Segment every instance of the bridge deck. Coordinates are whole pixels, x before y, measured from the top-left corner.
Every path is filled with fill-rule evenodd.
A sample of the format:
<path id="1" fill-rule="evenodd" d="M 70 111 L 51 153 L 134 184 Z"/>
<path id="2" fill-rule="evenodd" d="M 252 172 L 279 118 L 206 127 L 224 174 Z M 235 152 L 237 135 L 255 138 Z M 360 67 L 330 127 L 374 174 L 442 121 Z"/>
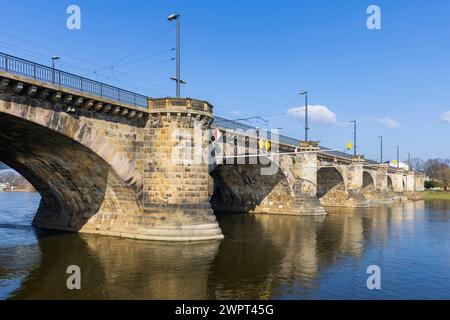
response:
<path id="1" fill-rule="evenodd" d="M 138 108 L 148 108 L 149 97 L 93 80 L 27 60 L 9 55 L 4 53 L 0 53 L 0 71 L 2 74 L 7 73 L 21 77 L 45 83 L 51 86 L 56 86 L 76 91 L 89 96 L 94 96 L 134 106 Z M 215 116 L 214 119 L 213 127 L 225 130 L 256 130 L 257 128 L 235 121 Z M 352 155 L 324 147 L 320 147 L 319 154 L 323 157 L 331 157 L 350 162 L 352 158 Z M 299 145 L 300 140 L 283 135 L 279 135 L 279 143 L 285 146 L 294 148 Z M 366 165 L 376 165 L 378 162 L 371 160 L 365 160 Z M 271 134 L 269 131 L 266 136 L 270 140 Z"/>

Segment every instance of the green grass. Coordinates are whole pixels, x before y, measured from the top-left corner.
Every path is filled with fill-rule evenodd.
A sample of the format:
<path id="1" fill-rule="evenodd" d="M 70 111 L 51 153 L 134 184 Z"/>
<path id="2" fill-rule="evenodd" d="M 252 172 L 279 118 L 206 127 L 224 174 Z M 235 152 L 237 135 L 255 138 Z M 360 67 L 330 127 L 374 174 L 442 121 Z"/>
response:
<path id="1" fill-rule="evenodd" d="M 426 191 L 422 192 L 417 193 L 425 200 L 449 200 L 450 202 L 450 192 L 448 191 Z"/>

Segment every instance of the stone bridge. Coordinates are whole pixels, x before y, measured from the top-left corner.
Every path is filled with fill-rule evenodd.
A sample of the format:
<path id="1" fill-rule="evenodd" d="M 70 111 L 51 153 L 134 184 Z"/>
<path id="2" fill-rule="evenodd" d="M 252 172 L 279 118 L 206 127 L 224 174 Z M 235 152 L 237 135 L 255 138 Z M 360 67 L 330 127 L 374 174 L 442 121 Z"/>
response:
<path id="1" fill-rule="evenodd" d="M 266 156 L 253 140 L 261 139 L 257 134 L 246 134 L 251 128 L 233 130 L 228 120 L 220 119 L 211 126 L 221 131 L 223 139 L 221 149 L 225 150 L 223 157 L 211 172 L 210 191 L 212 205 L 215 211 L 270 213 L 296 215 L 308 215 L 325 214 L 324 207 L 364 207 L 391 203 L 396 200 L 406 199 L 407 195 L 424 189 L 425 174 L 394 168 L 365 159 L 361 156 L 353 157 L 347 154 L 319 147 L 317 142 L 294 141 L 287 137 L 277 137 L 276 142 L 271 141 L 277 152 Z M 274 161 L 279 169 L 275 175 L 263 175 L 261 169 L 270 166 Z M 228 156 L 226 150 L 231 150 L 230 154 L 236 153 L 235 149 L 241 149 L 238 153 L 246 155 L 241 161 Z"/>
<path id="2" fill-rule="evenodd" d="M 41 195 L 41 202 L 32 224 L 42 228 L 153 240 L 176 241 L 222 239 L 223 235 L 213 211 L 254 212 L 298 215 L 325 214 L 323 206 L 365 206 L 392 200 L 422 189 L 425 176 L 412 172 L 406 172 L 365 160 L 361 157 L 351 158 L 319 148 L 318 143 L 306 143 L 285 137 L 285 141 L 270 138 L 271 148 L 279 151 L 266 154 L 257 146 L 260 138 L 239 134 L 214 119 L 211 105 L 205 101 L 174 98 L 153 99 L 0 53 L 0 160 L 23 175 Z M 212 129 L 219 129 L 227 146 L 234 150 L 239 139 L 245 142 L 243 157 L 234 157 L 232 164 L 210 151 L 211 146 L 218 143 L 210 140 Z M 262 169 L 272 168 L 272 174 L 262 174 Z"/>

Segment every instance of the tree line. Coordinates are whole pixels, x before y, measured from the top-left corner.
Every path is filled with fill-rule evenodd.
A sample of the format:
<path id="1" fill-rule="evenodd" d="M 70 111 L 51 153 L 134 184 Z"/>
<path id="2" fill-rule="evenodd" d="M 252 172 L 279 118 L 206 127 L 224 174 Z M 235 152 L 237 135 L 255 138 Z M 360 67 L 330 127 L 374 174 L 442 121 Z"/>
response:
<path id="1" fill-rule="evenodd" d="M 449 189 L 450 181 L 450 159 L 439 159 L 441 158 L 433 159 L 429 159 L 425 161 L 419 158 L 411 159 L 411 169 L 417 171 L 425 172 L 430 179 L 427 183 L 428 188 L 435 187 L 441 187 L 445 190 Z"/>

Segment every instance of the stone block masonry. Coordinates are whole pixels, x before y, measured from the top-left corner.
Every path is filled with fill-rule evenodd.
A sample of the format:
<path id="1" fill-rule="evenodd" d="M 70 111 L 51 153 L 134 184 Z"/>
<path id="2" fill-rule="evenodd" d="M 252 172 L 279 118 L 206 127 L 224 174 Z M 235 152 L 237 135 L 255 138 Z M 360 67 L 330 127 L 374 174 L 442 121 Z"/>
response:
<path id="1" fill-rule="evenodd" d="M 149 102 L 150 118 L 145 129 L 144 140 L 144 153 L 146 160 L 144 167 L 144 207 L 142 219 L 152 226 L 150 233 L 156 240 L 160 235 L 163 239 L 178 240 L 192 240 L 221 239 L 223 236 L 209 202 L 209 178 L 208 163 L 202 156 L 202 152 L 207 146 L 210 140 L 204 140 L 204 134 L 212 120 L 212 107 L 206 102 L 184 99 L 154 99 Z M 197 140 L 202 145 L 195 145 Z"/>

